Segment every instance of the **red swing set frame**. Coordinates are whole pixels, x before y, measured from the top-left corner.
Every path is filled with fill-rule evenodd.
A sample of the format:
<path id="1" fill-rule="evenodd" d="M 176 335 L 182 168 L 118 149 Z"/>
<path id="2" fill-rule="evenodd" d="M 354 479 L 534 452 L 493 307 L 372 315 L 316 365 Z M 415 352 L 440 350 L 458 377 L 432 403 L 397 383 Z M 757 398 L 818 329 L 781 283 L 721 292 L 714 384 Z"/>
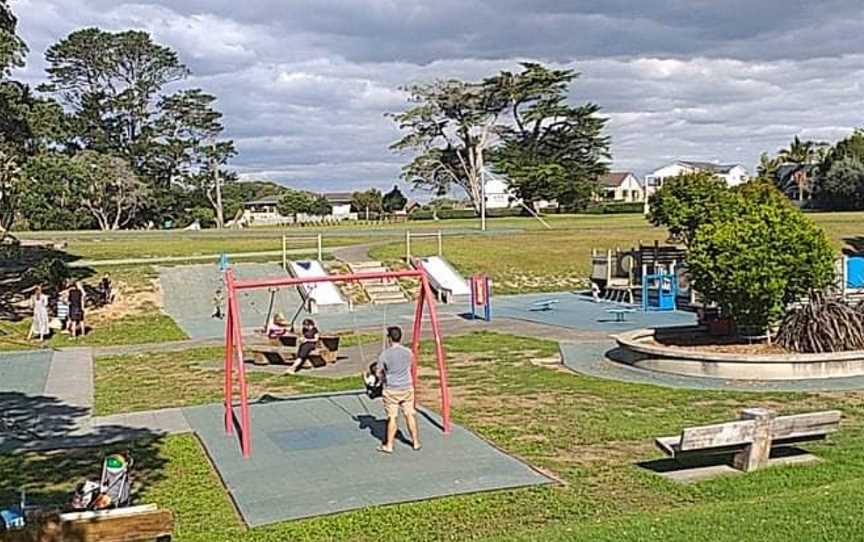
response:
<path id="1" fill-rule="evenodd" d="M 317 277 L 297 278 L 293 277 L 251 280 L 238 280 L 230 267 L 225 272 L 227 298 L 224 371 L 224 418 L 226 434 L 233 434 L 235 422 L 239 427 L 242 454 L 247 459 L 251 454 L 251 432 L 248 393 L 243 351 L 243 337 L 237 296 L 240 291 L 267 288 L 295 286 L 308 283 L 341 282 L 355 282 L 363 280 L 377 280 L 407 278 L 419 278 L 420 286 L 416 300 L 411 348 L 413 355 L 412 379 L 416 390 L 418 383 L 418 361 L 424 306 L 428 307 L 435 348 L 435 353 L 440 387 L 442 426 L 445 435 L 451 431 L 449 392 L 444 350 L 434 296 L 431 289 L 427 273 L 420 262 L 415 262 L 416 268 L 410 270 L 346 274 Z M 235 377 L 239 401 L 239 417 L 236 412 L 234 403 Z"/>

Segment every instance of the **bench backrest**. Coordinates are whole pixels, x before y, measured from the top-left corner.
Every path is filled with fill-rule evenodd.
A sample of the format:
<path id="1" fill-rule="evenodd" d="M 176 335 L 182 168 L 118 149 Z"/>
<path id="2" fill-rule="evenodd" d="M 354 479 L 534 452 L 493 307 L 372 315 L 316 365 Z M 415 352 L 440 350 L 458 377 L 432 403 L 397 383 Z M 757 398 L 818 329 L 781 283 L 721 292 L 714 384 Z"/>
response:
<path id="1" fill-rule="evenodd" d="M 821 436 L 838 431 L 842 415 L 840 411 L 835 410 L 779 417 L 773 421 L 771 434 L 772 440 L 798 439 Z"/>
<path id="2" fill-rule="evenodd" d="M 753 443 L 756 424 L 754 420 L 740 420 L 731 422 L 697 427 L 685 428 L 682 432 L 680 446 L 681 451 L 739 446 Z M 772 421 L 771 430 L 771 440 L 790 440 L 816 438 L 838 431 L 842 413 L 838 411 L 825 411 L 813 413 L 778 417 Z"/>
<path id="3" fill-rule="evenodd" d="M 744 420 L 698 427 L 685 428 L 682 432 L 680 447 L 681 451 L 715 448 L 720 448 L 747 444 L 753 441 L 756 423 L 751 420 Z"/>

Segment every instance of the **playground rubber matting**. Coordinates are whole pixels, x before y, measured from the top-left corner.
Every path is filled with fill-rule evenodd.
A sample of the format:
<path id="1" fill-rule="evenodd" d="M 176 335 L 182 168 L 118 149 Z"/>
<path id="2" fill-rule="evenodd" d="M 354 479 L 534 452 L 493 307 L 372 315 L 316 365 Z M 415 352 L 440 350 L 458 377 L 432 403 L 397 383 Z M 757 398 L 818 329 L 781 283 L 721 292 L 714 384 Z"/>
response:
<path id="1" fill-rule="evenodd" d="M 415 452 L 407 441 L 407 431 L 401 418 L 394 453 L 386 454 L 375 451 L 384 434 L 386 422 L 380 402 L 369 400 L 363 393 L 353 392 L 264 401 L 250 405 L 252 430 L 252 456 L 245 460 L 240 452 L 238 435 L 225 435 L 222 404 L 184 409 L 185 416 L 201 440 L 246 523 L 251 527 L 277 522 L 329 514 L 371 506 L 408 502 L 459 494 L 545 484 L 553 481 L 524 463 L 504 453 L 464 428 L 454 425 L 450 435 L 442 434 L 438 416 L 419 408 L 417 419 L 423 448 Z"/>
<path id="2" fill-rule="evenodd" d="M 492 321 L 499 317 L 530 321 L 555 326 L 588 331 L 616 333 L 646 327 L 663 327 L 696 324 L 696 313 L 680 311 L 652 311 L 644 312 L 638 306 L 607 302 L 594 302 L 591 297 L 569 292 L 558 293 L 533 294 L 493 297 L 492 310 Z M 617 321 L 615 313 L 608 311 L 629 309 L 624 315 L 624 321 Z"/>
<path id="3" fill-rule="evenodd" d="M 158 268 L 161 287 L 164 293 L 164 309 L 189 337 L 195 339 L 224 336 L 225 321 L 212 316 L 215 304 L 214 299 L 217 288 L 223 288 L 223 299 L 227 303 L 227 295 L 224 291 L 222 275 L 215 262 L 210 264 L 175 266 Z M 265 323 L 271 294 L 265 289 L 241 292 L 238 299 L 243 327 L 263 327 Z M 288 278 L 288 274 L 277 264 L 242 263 L 234 266 L 237 278 L 241 280 L 260 278 Z M 278 289 L 274 302 L 273 313 L 282 312 L 289 320 L 303 301 L 295 286 Z"/>
<path id="4" fill-rule="evenodd" d="M 14 352 L 0 354 L 0 392 L 16 392 L 29 395 L 40 395 L 44 392 L 53 354 L 51 350 L 42 350 L 38 351 Z"/>

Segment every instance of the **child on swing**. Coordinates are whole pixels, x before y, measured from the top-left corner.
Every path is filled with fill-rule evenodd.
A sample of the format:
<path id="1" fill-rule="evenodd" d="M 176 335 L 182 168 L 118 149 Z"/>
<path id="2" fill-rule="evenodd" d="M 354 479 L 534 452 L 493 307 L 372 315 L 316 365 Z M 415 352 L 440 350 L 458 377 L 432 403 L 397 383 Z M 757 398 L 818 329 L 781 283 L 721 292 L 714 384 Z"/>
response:
<path id="1" fill-rule="evenodd" d="M 298 347 L 297 358 L 291 368 L 294 373 L 297 373 L 305 362 L 310 359 L 312 352 L 316 349 L 319 339 L 319 331 L 314 321 L 308 318 L 303 320 L 299 346 Z"/>

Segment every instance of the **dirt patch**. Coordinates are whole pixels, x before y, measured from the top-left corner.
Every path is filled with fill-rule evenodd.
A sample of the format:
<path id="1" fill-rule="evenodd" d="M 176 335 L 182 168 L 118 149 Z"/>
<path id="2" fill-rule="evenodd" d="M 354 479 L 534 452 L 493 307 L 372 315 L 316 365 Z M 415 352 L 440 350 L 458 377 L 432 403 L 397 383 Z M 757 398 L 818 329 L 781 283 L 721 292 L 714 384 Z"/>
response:
<path id="1" fill-rule="evenodd" d="M 128 316 L 136 316 L 162 307 L 163 295 L 158 279 L 149 279 L 146 286 L 139 285 L 135 287 L 122 280 L 118 280 L 113 287 L 114 302 L 110 304 L 88 310 L 88 320 L 95 324 L 102 322 L 109 322 L 121 319 Z"/>
<path id="2" fill-rule="evenodd" d="M 716 353 L 728 353 L 750 355 L 765 355 L 788 354 L 793 353 L 777 344 L 760 341 L 749 341 L 735 337 L 720 337 L 698 334 L 682 334 L 656 337 L 647 341 L 647 344 L 690 351 Z"/>

